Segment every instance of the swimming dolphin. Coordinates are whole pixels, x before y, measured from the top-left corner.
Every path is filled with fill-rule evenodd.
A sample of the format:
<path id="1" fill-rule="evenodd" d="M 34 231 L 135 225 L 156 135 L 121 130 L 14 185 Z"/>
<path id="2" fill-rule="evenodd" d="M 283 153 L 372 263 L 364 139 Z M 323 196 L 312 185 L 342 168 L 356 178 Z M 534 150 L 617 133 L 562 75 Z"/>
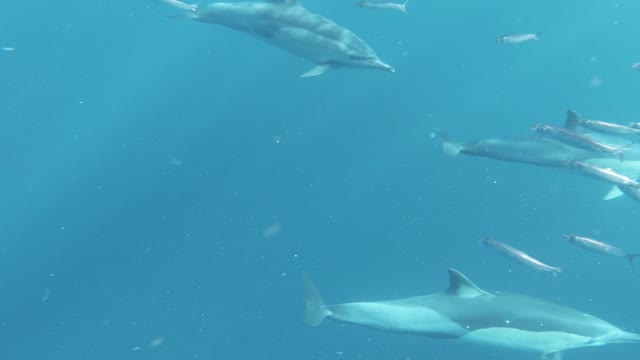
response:
<path id="1" fill-rule="evenodd" d="M 589 151 L 573 147 L 554 141 L 546 141 L 534 138 L 515 139 L 495 138 L 487 138 L 462 143 L 453 140 L 445 133 L 439 130 L 433 135 L 441 140 L 444 153 L 450 156 L 456 156 L 460 154 L 489 158 L 501 161 L 523 163 L 549 167 L 566 168 L 568 162 L 584 162 L 605 169 L 609 169 L 636 181 L 640 181 L 640 148 L 636 146 L 630 147 L 626 153 L 627 161 L 621 162 L 616 158 L 612 158 L 607 154 Z M 617 186 L 613 186 L 609 192 L 604 196 L 604 200 L 609 200 L 624 195 L 623 191 Z"/>
<path id="2" fill-rule="evenodd" d="M 313 327 L 319 325 L 327 318 L 394 333 L 419 335 L 439 339 L 457 339 L 494 346 L 533 351 L 541 354 L 543 360 L 560 360 L 564 350 L 617 343 L 640 342 L 640 335 L 624 331 L 605 321 L 573 309 L 523 295 L 503 293 L 495 294 L 482 290 L 457 270 L 449 269 L 450 285 L 445 291 L 429 295 L 377 302 L 361 302 L 325 305 L 310 277 L 304 273 L 305 309 L 305 322 Z"/>
<path id="3" fill-rule="evenodd" d="M 456 156 L 460 154 L 490 158 L 502 161 L 524 163 L 552 167 L 565 167 L 566 161 L 577 160 L 585 160 L 603 155 L 597 153 L 572 147 L 555 141 L 546 141 L 535 138 L 509 139 L 501 138 L 486 138 L 462 143 L 454 141 L 445 133 L 439 130 L 435 133 L 442 143 L 442 147 L 445 153 L 450 156 Z"/>
<path id="4" fill-rule="evenodd" d="M 394 68 L 380 60 L 372 49 L 361 39 L 349 30 L 324 17 L 310 12 L 294 0 L 272 0 L 265 2 L 218 2 L 204 6 L 192 5 L 176 0 L 154 0 L 184 12 L 184 17 L 203 22 L 222 25 L 232 29 L 248 33 L 316 64 L 317 65 L 300 76 L 307 77 L 320 75 L 330 69 L 343 67 L 382 70 L 394 73 Z"/>

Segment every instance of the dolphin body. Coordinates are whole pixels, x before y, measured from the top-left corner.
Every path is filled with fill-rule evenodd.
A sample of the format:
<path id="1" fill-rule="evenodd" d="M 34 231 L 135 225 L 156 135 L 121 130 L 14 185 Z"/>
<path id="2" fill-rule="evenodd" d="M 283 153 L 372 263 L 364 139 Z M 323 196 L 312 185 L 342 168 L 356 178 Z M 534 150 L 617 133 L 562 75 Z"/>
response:
<path id="1" fill-rule="evenodd" d="M 440 339 L 458 339 L 487 345 L 532 351 L 541 354 L 543 360 L 560 360 L 564 350 L 617 343 L 640 342 L 640 335 L 624 331 L 608 322 L 573 309 L 523 295 L 502 293 L 492 294 L 481 289 L 460 272 L 449 268 L 450 285 L 445 291 L 424 296 L 377 302 L 358 302 L 326 306 L 308 275 L 304 275 L 305 301 L 305 322 L 313 327 L 319 325 L 327 318 L 393 333 L 418 335 Z"/>
<path id="2" fill-rule="evenodd" d="M 547 167 L 566 168 L 568 163 L 577 161 L 600 167 L 604 169 L 610 169 L 631 179 L 640 181 L 640 151 L 635 145 L 625 153 L 626 160 L 621 162 L 616 158 L 608 156 L 603 153 L 597 153 L 576 148 L 553 141 L 546 141 L 534 138 L 520 139 L 487 138 L 463 143 L 452 141 L 446 134 L 439 132 L 438 134 L 442 142 L 443 151 L 450 156 L 456 156 L 460 154 L 489 158 L 509 162 L 523 163 Z M 618 186 L 613 186 L 609 192 L 604 196 L 604 200 L 610 200 L 625 194 Z"/>
<path id="3" fill-rule="evenodd" d="M 361 39 L 349 30 L 324 17 L 310 12 L 294 0 L 271 0 L 264 2 L 218 2 L 204 6 L 192 5 L 176 0 L 154 0 L 182 11 L 185 17 L 201 22 L 223 25 L 232 29 L 248 33 L 316 64 L 312 69 L 304 73 L 300 77 L 308 77 L 320 75 L 330 69 L 343 67 L 382 70 L 393 73 L 396 69 L 381 61 L 373 50 Z"/>
<path id="4" fill-rule="evenodd" d="M 494 138 L 486 138 L 462 143 L 451 140 L 448 135 L 441 131 L 436 132 L 442 143 L 442 147 L 445 153 L 450 156 L 456 156 L 460 154 L 490 158 L 502 161 L 523 163 L 551 167 L 565 167 L 566 162 L 571 161 L 575 161 L 586 160 L 598 157 L 608 158 L 608 154 L 593 152 L 573 147 L 554 141 L 545 140 L 533 137 L 529 138 L 516 139 Z"/>

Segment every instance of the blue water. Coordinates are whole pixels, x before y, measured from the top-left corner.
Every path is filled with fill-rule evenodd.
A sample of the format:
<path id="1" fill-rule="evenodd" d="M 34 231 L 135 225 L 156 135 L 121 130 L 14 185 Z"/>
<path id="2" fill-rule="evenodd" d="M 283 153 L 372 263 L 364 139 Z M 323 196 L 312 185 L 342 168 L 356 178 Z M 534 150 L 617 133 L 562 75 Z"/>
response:
<path id="1" fill-rule="evenodd" d="M 598 257 L 565 244 L 560 235 L 579 232 L 640 252 L 637 224 L 640 207 L 629 199 L 601 202 L 609 186 L 555 170 L 469 157 L 447 158 L 429 134 L 438 127 L 461 139 L 529 134 L 529 126 L 538 122 L 561 123 L 568 107 L 604 120 L 625 122 L 640 119 L 639 77 L 629 66 L 640 59 L 638 45 L 640 1 L 410 1 L 407 14 L 356 9 L 348 0 L 305 0 L 303 6 L 348 27 L 368 42 L 398 73 L 341 69 L 308 80 L 296 77 L 311 67 L 309 63 L 251 37 L 217 26 L 164 18 L 172 10 L 149 1 L 5 1 L 0 4 L 0 46 L 16 49 L 0 51 L 0 147 L 4 172 L 0 182 L 0 359 L 443 359 L 538 359 L 535 354 L 379 332 L 330 322 L 315 329 L 302 324 L 302 269 L 311 274 L 327 302 L 384 299 L 430 293 L 447 287 L 447 267 L 458 268 L 484 289 L 520 292 L 569 305 L 605 319 L 629 331 L 640 332 L 640 279 L 622 259 Z M 492 236 L 529 252 L 554 265 L 564 266 L 564 273 L 555 279 L 502 259 L 478 243 L 479 236 Z M 566 352 L 565 359 L 637 359 L 639 345 L 614 345 Z M 540 41 L 510 46 L 497 45 L 496 36 L 520 31 L 542 33 Z"/>

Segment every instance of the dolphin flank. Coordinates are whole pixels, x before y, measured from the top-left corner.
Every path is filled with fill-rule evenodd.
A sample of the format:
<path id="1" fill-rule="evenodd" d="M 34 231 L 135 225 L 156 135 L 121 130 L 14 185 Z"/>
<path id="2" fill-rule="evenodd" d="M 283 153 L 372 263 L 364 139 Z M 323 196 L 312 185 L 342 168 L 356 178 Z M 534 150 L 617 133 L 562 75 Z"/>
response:
<path id="1" fill-rule="evenodd" d="M 396 69 L 381 61 L 373 50 L 361 39 L 349 30 L 324 17 L 310 12 L 294 0 L 272 0 L 264 2 L 218 2 L 203 6 L 189 4 L 176 0 L 154 0 L 163 3 L 183 12 L 183 17 L 202 22 L 222 25 L 232 29 L 250 34 L 316 64 L 312 69 L 304 73 L 301 77 L 317 76 L 333 68 L 350 68 L 375 69 L 394 73 Z"/>
<path id="2" fill-rule="evenodd" d="M 312 326 L 320 325 L 326 318 L 393 333 L 418 335 L 439 339 L 458 339 L 482 344 L 537 352 L 543 360 L 560 360 L 564 350 L 617 343 L 640 342 L 640 335 L 624 331 L 605 321 L 577 310 L 523 295 L 503 293 L 495 294 L 482 290 L 457 270 L 449 269 L 450 285 L 445 291 L 423 296 L 376 302 L 360 302 L 326 305 L 309 276 L 304 273 L 305 311 L 305 323 Z"/>

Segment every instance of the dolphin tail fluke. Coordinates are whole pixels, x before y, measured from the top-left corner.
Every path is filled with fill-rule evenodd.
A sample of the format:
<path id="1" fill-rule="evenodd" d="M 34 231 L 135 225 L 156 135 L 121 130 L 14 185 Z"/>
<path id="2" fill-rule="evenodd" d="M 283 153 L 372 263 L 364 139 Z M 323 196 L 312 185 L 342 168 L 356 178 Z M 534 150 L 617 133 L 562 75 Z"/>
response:
<path id="1" fill-rule="evenodd" d="M 556 352 L 552 353 L 549 353 L 542 356 L 541 360 L 561 360 L 562 358 L 563 353 L 561 352 Z"/>
<path id="2" fill-rule="evenodd" d="M 326 307 L 315 285 L 307 273 L 303 272 L 305 304 L 305 311 L 304 322 L 308 325 L 313 326 L 317 326 L 321 324 L 325 318 L 329 317 L 331 313 Z"/>
<path id="3" fill-rule="evenodd" d="M 193 4 L 184 3 L 184 2 L 177 0 L 153 0 L 156 2 L 164 4 L 180 10 L 190 11 L 195 13 L 197 10 L 197 5 Z"/>
<path id="4" fill-rule="evenodd" d="M 454 157 L 458 155 L 465 148 L 463 144 L 452 141 L 448 135 L 443 130 L 437 129 L 433 132 L 432 137 L 438 137 L 441 141 L 443 150 L 446 155 Z"/>
<path id="5" fill-rule="evenodd" d="M 406 13 L 406 7 L 409 1 L 410 0 L 404 0 L 406 1 L 402 4 L 401 11 L 404 13 Z"/>

